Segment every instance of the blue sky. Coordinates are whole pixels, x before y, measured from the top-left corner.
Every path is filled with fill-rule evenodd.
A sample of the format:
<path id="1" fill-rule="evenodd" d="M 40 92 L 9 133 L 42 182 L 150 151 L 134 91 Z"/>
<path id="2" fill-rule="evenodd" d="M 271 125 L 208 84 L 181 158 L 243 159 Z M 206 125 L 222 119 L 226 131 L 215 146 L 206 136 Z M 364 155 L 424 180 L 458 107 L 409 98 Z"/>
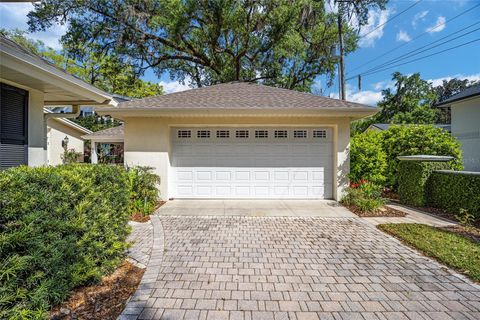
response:
<path id="1" fill-rule="evenodd" d="M 391 18 L 413 4 L 418 0 L 395 0 L 389 2 L 385 11 L 371 12 L 368 25 L 363 28 L 360 34 L 364 35 L 361 39 L 359 49 L 346 57 L 346 66 L 347 78 L 371 69 L 413 50 L 439 40 L 436 44 L 452 39 L 471 30 L 472 33 L 397 63 L 401 63 L 411 60 L 480 38 L 480 22 L 480 6 L 453 20 L 450 20 L 457 15 L 480 3 L 480 0 L 423 0 L 394 19 Z M 450 51 L 408 64 L 362 77 L 362 91 L 358 90 L 356 78 L 347 82 L 347 99 L 353 101 L 374 105 L 381 97 L 381 90 L 391 86 L 391 72 L 398 71 L 408 75 L 419 71 L 422 77 L 438 85 L 444 79 L 450 79 L 454 77 L 480 80 L 480 41 Z M 0 27 L 5 28 L 15 28 L 26 29 L 27 14 L 32 7 L 31 3 L 0 3 Z M 66 31 L 66 26 L 56 26 L 46 32 L 31 34 L 30 37 L 40 39 L 53 48 L 59 48 L 58 38 Z M 188 86 L 171 80 L 166 73 L 159 79 L 151 72 L 146 72 L 144 79 L 161 83 L 167 92 L 173 92 L 188 89 Z M 322 89 L 324 95 L 338 97 L 338 81 L 330 88 L 326 87 L 324 77 L 319 77 L 315 86 Z M 469 25 L 469 28 L 451 37 L 438 40 Z M 391 53 L 379 58 L 383 54 L 393 49 Z"/>

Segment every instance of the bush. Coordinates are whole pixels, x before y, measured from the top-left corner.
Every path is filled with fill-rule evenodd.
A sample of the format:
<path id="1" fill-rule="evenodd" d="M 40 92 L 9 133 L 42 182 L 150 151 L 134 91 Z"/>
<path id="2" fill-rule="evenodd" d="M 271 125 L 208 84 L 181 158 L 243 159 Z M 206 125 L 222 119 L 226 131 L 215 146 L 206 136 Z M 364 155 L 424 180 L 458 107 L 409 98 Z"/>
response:
<path id="1" fill-rule="evenodd" d="M 155 174 L 151 172 L 153 168 L 147 167 L 133 167 L 128 169 L 129 187 L 130 191 L 129 212 L 131 214 L 140 213 L 146 215 L 151 214 L 159 199 L 158 196 L 158 190 L 156 186 L 160 182 L 160 178 Z"/>
<path id="2" fill-rule="evenodd" d="M 476 222 L 480 222 L 480 173 L 445 171 L 434 171 L 431 175 L 426 185 L 427 201 L 428 205 L 444 209 L 456 214 L 462 221 L 462 218 L 471 215 Z"/>
<path id="3" fill-rule="evenodd" d="M 403 203 L 415 206 L 425 206 L 427 199 L 425 185 L 433 170 L 449 169 L 451 164 L 446 162 L 432 162 L 410 161 L 401 161 L 399 165 L 398 180 L 399 185 L 398 190 L 402 203 Z"/>
<path id="4" fill-rule="evenodd" d="M 128 233 L 128 176 L 123 168 L 114 166 L 77 164 L 54 167 L 20 167 L 0 172 L 0 319 L 44 318 L 48 310 L 54 305 L 62 302 L 74 287 L 90 284 L 97 281 L 105 274 L 114 270 L 123 258 L 126 247 L 125 239 Z"/>
<path id="5" fill-rule="evenodd" d="M 341 202 L 348 206 L 353 206 L 362 212 L 377 212 L 385 203 L 384 199 L 381 198 L 381 193 L 377 186 L 371 183 L 366 182 L 357 186 L 355 185 L 351 186 L 346 189 L 346 193 Z"/>
<path id="6" fill-rule="evenodd" d="M 404 155 L 434 155 L 453 156 L 454 158 L 450 164 L 452 169 L 459 170 L 463 169 L 462 162 L 460 144 L 451 134 L 439 128 L 434 127 L 430 125 L 411 125 L 407 126 L 397 125 L 392 125 L 389 129 L 383 132 L 383 148 L 386 153 L 387 159 L 387 169 L 386 174 L 388 186 L 396 190 L 398 185 L 398 167 L 399 161 L 396 157 Z"/>
<path id="7" fill-rule="evenodd" d="M 357 183 L 363 179 L 383 187 L 386 180 L 385 173 L 387 164 L 386 155 L 382 145 L 382 133 L 377 131 L 367 131 L 353 137 L 351 140 L 350 154 L 351 160 L 351 165 L 349 177 L 351 181 Z"/>

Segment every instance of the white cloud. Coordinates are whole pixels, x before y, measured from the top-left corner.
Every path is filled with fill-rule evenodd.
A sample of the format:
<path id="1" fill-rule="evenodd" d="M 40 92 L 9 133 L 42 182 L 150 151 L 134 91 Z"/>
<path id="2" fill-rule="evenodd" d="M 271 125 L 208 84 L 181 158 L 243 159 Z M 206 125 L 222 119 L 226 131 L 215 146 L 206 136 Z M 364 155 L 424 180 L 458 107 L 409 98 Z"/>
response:
<path id="1" fill-rule="evenodd" d="M 162 85 L 163 88 L 165 93 L 171 93 L 183 91 L 191 89 L 188 85 L 180 83 L 181 82 L 175 81 L 168 81 L 170 82 L 164 81 L 160 81 L 159 84 Z M 188 84 L 188 79 L 186 81 Z"/>
<path id="2" fill-rule="evenodd" d="M 381 99 L 382 95 L 380 91 L 365 90 L 363 91 L 355 92 L 351 85 L 347 84 L 346 91 L 346 100 L 349 101 L 363 104 L 371 106 L 376 106 Z M 338 99 L 340 95 L 336 92 L 330 94 L 329 97 Z"/>
<path id="3" fill-rule="evenodd" d="M 443 77 L 434 79 L 428 79 L 427 81 L 431 83 L 433 86 L 437 86 L 442 85 L 443 81 L 444 80 L 448 81 L 455 78 L 461 80 L 468 79 L 466 80 L 473 81 L 480 81 L 480 73 L 475 74 L 469 75 L 458 74 L 450 76 Z"/>
<path id="4" fill-rule="evenodd" d="M 412 20 L 412 26 L 415 27 L 419 21 L 423 21 L 428 14 L 429 12 L 428 10 L 424 10 L 424 11 L 419 12 L 416 14 L 414 16 Z"/>
<path id="5" fill-rule="evenodd" d="M 33 8 L 32 3 L 0 3 L 0 27 L 7 29 L 14 29 L 27 30 L 28 28 L 27 19 L 28 21 L 27 15 Z M 48 30 L 44 32 L 29 33 L 27 37 L 44 42 L 48 46 L 57 49 L 61 48 L 59 41 L 60 37 L 67 31 L 67 25 L 55 25 Z"/>
<path id="6" fill-rule="evenodd" d="M 407 42 L 411 41 L 411 37 L 408 34 L 408 33 L 402 30 L 401 30 L 397 33 L 396 38 L 396 40 L 399 41 Z"/>
<path id="7" fill-rule="evenodd" d="M 359 47 L 371 47 L 374 45 L 375 41 L 379 39 L 383 36 L 384 32 L 383 30 L 386 25 L 385 24 L 389 16 L 392 12 L 389 9 L 381 11 L 382 10 L 373 10 L 369 11 L 368 22 L 365 26 L 362 26 L 360 34 Z"/>
<path id="8" fill-rule="evenodd" d="M 432 33 L 436 33 L 441 31 L 445 29 L 446 25 L 446 18 L 443 16 L 439 16 L 436 21 L 436 23 L 432 26 L 427 28 L 425 31 L 432 34 Z"/>

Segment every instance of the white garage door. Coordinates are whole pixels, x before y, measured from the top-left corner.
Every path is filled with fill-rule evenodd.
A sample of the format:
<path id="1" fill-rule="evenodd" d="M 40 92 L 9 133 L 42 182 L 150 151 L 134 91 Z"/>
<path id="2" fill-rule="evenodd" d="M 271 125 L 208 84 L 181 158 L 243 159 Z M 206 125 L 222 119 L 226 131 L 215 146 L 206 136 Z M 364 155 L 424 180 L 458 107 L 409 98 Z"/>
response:
<path id="1" fill-rule="evenodd" d="M 330 128 L 174 128 L 172 134 L 172 176 L 171 183 L 172 196 L 178 198 L 290 198 L 315 199 L 332 198 L 332 134 Z"/>

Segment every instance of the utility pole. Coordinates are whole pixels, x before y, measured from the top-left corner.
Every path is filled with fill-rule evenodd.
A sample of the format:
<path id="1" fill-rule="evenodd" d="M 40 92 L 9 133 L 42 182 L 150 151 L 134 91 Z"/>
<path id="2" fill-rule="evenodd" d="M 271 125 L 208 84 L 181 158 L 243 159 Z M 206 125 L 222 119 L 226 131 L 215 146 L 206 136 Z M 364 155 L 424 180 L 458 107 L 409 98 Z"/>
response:
<path id="1" fill-rule="evenodd" d="M 341 2 L 338 2 L 338 8 L 337 19 L 339 38 L 339 48 L 340 54 L 339 69 L 339 96 L 341 100 L 345 100 L 346 99 L 345 94 L 345 74 L 344 57 L 343 34 L 343 9 L 342 11 L 343 6 Z"/>

